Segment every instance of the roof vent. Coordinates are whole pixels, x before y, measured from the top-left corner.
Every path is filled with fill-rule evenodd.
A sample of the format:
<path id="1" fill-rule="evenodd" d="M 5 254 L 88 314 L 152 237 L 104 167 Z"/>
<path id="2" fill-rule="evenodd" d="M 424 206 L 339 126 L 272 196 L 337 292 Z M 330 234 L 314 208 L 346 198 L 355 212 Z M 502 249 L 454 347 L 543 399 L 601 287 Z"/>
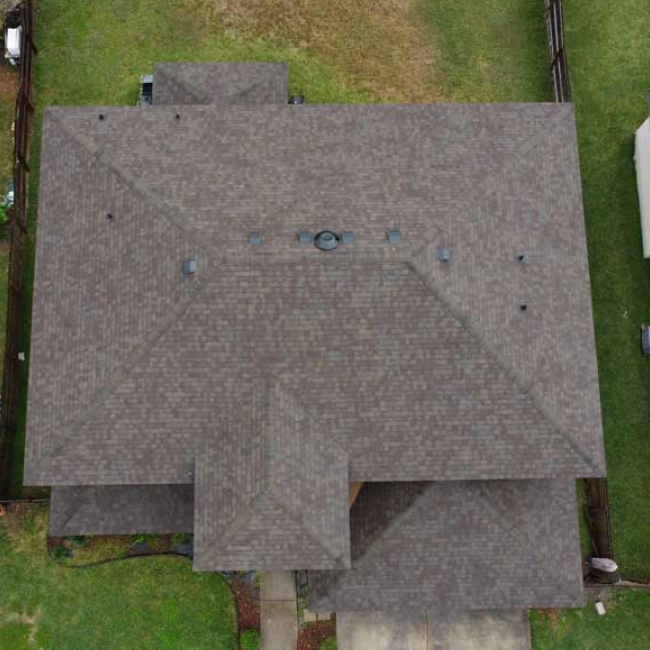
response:
<path id="1" fill-rule="evenodd" d="M 326 251 L 333 250 L 339 246 L 340 240 L 339 236 L 333 231 L 326 230 L 318 233 L 315 237 L 314 242 L 315 246 L 321 250 Z"/>
<path id="2" fill-rule="evenodd" d="M 301 245 L 308 245 L 312 243 L 312 237 L 310 232 L 308 231 L 299 231 L 298 234 L 298 240 Z"/>
<path id="3" fill-rule="evenodd" d="M 401 240 L 401 231 L 397 229 L 392 229 L 387 231 L 387 239 L 390 244 L 396 244 L 400 242 Z"/>
<path id="4" fill-rule="evenodd" d="M 517 259 L 520 263 L 524 264 L 527 263 L 527 258 L 526 254 L 522 253 L 521 253 L 517 255 Z"/>
<path id="5" fill-rule="evenodd" d="M 527 310 L 527 304 L 523 303 L 521 304 L 520 305 L 520 309 L 523 313 L 524 312 Z"/>
<path id="6" fill-rule="evenodd" d="M 195 258 L 191 258 L 184 261 L 182 266 L 182 270 L 183 274 L 187 276 L 194 275 L 197 271 L 198 267 L 198 263 Z"/>
<path id="7" fill-rule="evenodd" d="M 341 237 L 342 243 L 345 245 L 349 245 L 354 244 L 356 240 L 356 236 L 354 232 L 350 231 L 343 231 Z"/>
<path id="8" fill-rule="evenodd" d="M 452 252 L 450 248 L 446 247 L 440 247 L 436 249 L 436 259 L 442 262 L 446 263 L 451 261 L 452 257 Z"/>
<path id="9" fill-rule="evenodd" d="M 262 244 L 262 236 L 260 232 L 258 231 L 254 231 L 250 233 L 249 238 L 249 242 L 251 245 L 258 246 Z"/>

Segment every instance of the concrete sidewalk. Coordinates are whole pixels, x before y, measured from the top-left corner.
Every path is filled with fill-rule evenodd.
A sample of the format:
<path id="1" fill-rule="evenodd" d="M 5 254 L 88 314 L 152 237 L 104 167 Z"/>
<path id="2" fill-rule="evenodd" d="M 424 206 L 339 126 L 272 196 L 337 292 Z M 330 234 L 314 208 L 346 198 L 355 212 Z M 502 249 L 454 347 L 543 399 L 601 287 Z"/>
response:
<path id="1" fill-rule="evenodd" d="M 491 611 L 457 612 L 429 617 L 430 637 L 433 641 L 428 650 L 531 650 L 530 624 L 528 611 Z"/>
<path id="2" fill-rule="evenodd" d="M 398 615 L 379 612 L 367 613 L 338 613 L 337 618 L 338 650 L 531 650 L 530 624 L 527 611 L 482 611 L 478 612 L 452 612 L 442 615 Z"/>
<path id="3" fill-rule="evenodd" d="M 295 574 L 291 571 L 271 572 L 262 574 L 261 585 L 261 624 L 262 650 L 296 650 L 298 633 L 297 614 L 297 601 L 295 581 Z"/>
<path id="4" fill-rule="evenodd" d="M 427 622 L 425 615 L 409 615 L 391 614 L 383 612 L 350 612 L 337 614 L 337 630 L 338 650 L 427 650 Z"/>

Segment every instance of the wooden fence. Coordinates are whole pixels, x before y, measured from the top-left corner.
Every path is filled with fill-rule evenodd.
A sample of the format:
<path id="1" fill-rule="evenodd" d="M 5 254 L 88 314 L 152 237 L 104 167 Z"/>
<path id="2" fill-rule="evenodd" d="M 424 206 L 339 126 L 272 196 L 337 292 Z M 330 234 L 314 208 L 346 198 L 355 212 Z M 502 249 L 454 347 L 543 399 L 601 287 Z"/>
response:
<path id="1" fill-rule="evenodd" d="M 28 187 L 30 135 L 34 114 L 32 94 L 34 59 L 36 48 L 34 44 L 34 9 L 33 0 L 25 0 L 21 7 L 21 23 L 23 27 L 20 68 L 20 82 L 16 105 L 14 133 L 15 142 L 14 157 L 14 205 L 10 217 L 10 232 L 11 242 L 8 281 L 7 321 L 0 430 L 0 499 L 7 499 L 12 497 L 13 478 L 12 471 L 19 402 L 19 389 L 25 361 L 20 357 L 20 345 L 23 340 L 24 308 L 23 270 L 27 232 Z"/>
<path id="2" fill-rule="evenodd" d="M 564 38 L 564 24 L 562 0 L 545 0 L 546 6 L 546 21 L 551 57 L 551 63 L 550 67 L 555 97 L 556 102 L 566 102 L 571 101 L 571 97 L 568 66 Z"/>
<path id="3" fill-rule="evenodd" d="M 551 74 L 556 102 L 571 102 L 570 83 L 564 35 L 564 21 L 562 0 L 545 0 L 546 10 L 546 21 L 551 59 Z M 607 483 L 606 478 L 594 478 L 585 480 L 586 492 L 586 513 L 589 523 L 594 553 L 600 557 L 614 558 L 613 542 L 608 498 Z"/>

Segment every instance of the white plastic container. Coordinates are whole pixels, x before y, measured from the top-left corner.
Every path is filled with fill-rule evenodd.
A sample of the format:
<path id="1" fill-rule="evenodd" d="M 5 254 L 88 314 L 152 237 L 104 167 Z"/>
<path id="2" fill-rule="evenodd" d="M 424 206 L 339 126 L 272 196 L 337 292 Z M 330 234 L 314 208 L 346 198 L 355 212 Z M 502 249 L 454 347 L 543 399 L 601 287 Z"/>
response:
<path id="1" fill-rule="evenodd" d="M 646 119 L 640 128 L 636 131 L 635 140 L 635 152 L 634 157 L 636 169 L 637 185 L 641 216 L 641 221 L 643 245 L 643 254 L 645 258 L 650 258 L 650 119 Z"/>
<path id="2" fill-rule="evenodd" d="M 22 34 L 22 26 L 18 26 L 20 27 L 7 29 L 5 32 L 5 57 L 12 65 L 16 65 L 19 63 L 21 54 Z"/>

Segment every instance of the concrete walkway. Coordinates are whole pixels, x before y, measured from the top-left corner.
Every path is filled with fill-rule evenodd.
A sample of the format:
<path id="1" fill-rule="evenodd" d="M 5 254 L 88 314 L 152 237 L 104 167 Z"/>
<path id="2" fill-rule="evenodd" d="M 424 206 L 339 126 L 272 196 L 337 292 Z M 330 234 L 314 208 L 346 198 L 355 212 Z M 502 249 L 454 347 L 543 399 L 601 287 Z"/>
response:
<path id="1" fill-rule="evenodd" d="M 261 582 L 261 624 L 262 650 L 296 650 L 298 633 L 297 616 L 297 601 L 294 571 L 262 573 Z"/>
<path id="2" fill-rule="evenodd" d="M 531 650 L 531 642 L 529 616 L 527 611 L 481 611 L 479 612 L 460 612 L 452 613 L 442 616 L 435 616 L 430 619 L 430 634 L 434 644 L 427 650 Z"/>
<path id="3" fill-rule="evenodd" d="M 427 646 L 427 624 L 426 617 L 422 615 L 399 615 L 382 612 L 337 613 L 337 630 L 338 650 L 429 650 Z"/>
<path id="4" fill-rule="evenodd" d="M 527 611 L 505 611 L 501 612 L 456 612 L 443 615 L 422 615 L 410 616 L 381 613 L 338 613 L 337 618 L 338 650 L 531 650 L 530 628 Z"/>

